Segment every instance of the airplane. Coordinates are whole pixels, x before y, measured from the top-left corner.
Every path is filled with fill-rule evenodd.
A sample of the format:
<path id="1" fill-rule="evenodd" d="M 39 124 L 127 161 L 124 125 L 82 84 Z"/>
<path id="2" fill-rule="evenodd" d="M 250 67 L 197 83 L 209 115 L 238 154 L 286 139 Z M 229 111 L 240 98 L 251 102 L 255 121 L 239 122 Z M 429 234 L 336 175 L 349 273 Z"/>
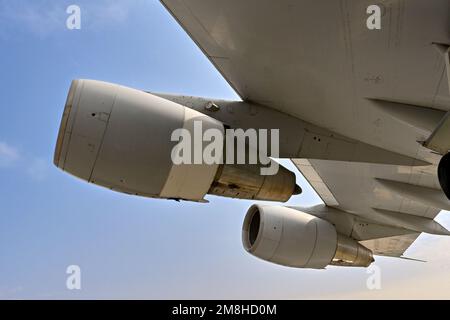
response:
<path id="1" fill-rule="evenodd" d="M 204 127 L 221 131 L 236 128 L 266 130 L 279 129 L 279 158 L 290 159 L 324 202 L 311 208 L 254 203 L 247 212 L 242 229 L 242 242 L 246 251 L 263 260 L 288 267 L 322 269 L 328 266 L 367 267 L 374 262 L 374 256 L 405 258 L 404 253 L 421 233 L 450 236 L 449 231 L 434 219 L 441 210 L 450 210 L 450 28 L 450 2 L 446 0 L 395 0 L 378 2 L 379 28 L 368 28 L 374 3 L 370 0 L 207 0 L 164 0 L 160 1 L 242 99 L 237 101 L 154 93 L 94 80 L 74 80 L 70 87 L 56 144 L 54 162 L 57 167 L 79 178 L 115 191 L 152 198 L 206 202 L 205 195 L 209 194 L 234 198 L 285 202 L 293 195 L 301 193 L 301 187 L 296 185 L 294 173 L 281 166 L 275 175 L 262 176 L 258 170 L 262 164 L 174 164 L 171 155 L 176 143 L 169 138 L 178 127 L 193 132 L 194 121 L 200 121 Z"/>

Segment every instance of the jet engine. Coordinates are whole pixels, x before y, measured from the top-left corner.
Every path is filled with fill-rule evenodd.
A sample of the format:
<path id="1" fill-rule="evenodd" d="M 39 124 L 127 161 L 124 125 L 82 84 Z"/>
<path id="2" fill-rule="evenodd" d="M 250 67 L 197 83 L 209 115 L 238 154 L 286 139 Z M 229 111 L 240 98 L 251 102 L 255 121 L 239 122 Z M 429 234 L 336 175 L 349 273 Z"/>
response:
<path id="1" fill-rule="evenodd" d="M 327 221 L 295 209 L 278 206 L 268 206 L 254 205 L 248 210 L 243 224 L 242 239 L 245 250 L 257 257 L 281 265 L 292 267 L 322 269 L 328 265 L 366 267 L 374 261 L 371 251 L 353 239 L 339 234 L 334 226 Z"/>
<path id="2" fill-rule="evenodd" d="M 200 121 L 203 130 L 212 129 L 222 134 L 225 129 L 224 124 L 197 111 L 149 93 L 113 84 L 90 80 L 73 80 L 69 91 L 61 123 L 55 150 L 54 161 L 56 166 L 86 181 L 121 192 L 148 197 L 183 200 L 202 201 L 207 193 L 236 198 L 281 201 L 286 201 L 294 194 L 300 193 L 301 189 L 296 185 L 294 173 L 281 166 L 276 174 L 263 176 L 259 170 L 263 164 L 232 164 L 196 162 L 175 164 L 172 156 L 178 141 L 173 141 L 173 133 L 178 129 L 185 129 L 194 135 L 197 129 L 195 123 Z M 200 140 L 203 148 L 208 143 Z"/>
<path id="3" fill-rule="evenodd" d="M 450 153 L 446 153 L 441 159 L 438 166 L 438 178 L 441 188 L 449 200 L 450 198 Z"/>

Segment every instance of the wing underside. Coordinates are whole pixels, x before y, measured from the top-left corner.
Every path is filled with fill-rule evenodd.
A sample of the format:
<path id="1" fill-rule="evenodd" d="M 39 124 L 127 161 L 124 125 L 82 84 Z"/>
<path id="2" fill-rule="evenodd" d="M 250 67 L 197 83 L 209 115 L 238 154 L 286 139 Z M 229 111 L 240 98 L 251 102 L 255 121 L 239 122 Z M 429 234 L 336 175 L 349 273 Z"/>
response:
<path id="1" fill-rule="evenodd" d="M 292 159 L 295 165 L 326 204 L 361 216 L 372 216 L 375 221 L 380 209 L 395 212 L 401 212 L 433 220 L 440 210 L 423 203 L 418 198 L 414 199 L 408 195 L 393 191 L 379 180 L 385 178 L 397 181 L 402 181 L 406 184 L 415 183 L 416 187 L 421 184 L 427 188 L 431 186 L 438 187 L 434 172 L 435 166 L 417 167 L 397 166 L 346 162 L 296 159 Z M 366 246 L 373 250 L 375 254 L 390 256 L 401 256 L 408 247 L 413 243 L 420 233 L 411 230 L 410 233 L 368 240 L 361 242 Z"/>
<path id="2" fill-rule="evenodd" d="M 243 100 L 259 103 L 347 137 L 351 137 L 378 147 L 426 160 L 432 165 L 415 167 L 312 159 L 293 159 L 294 163 L 303 174 L 326 204 L 354 214 L 376 217 L 380 210 L 433 219 L 441 209 L 450 209 L 447 201 L 435 196 L 439 189 L 436 168 L 439 158 L 426 150 L 417 142 L 426 140 L 436 122 L 450 107 L 444 60 L 433 47 L 433 43 L 450 43 L 449 23 L 450 5 L 449 0 L 396 0 L 379 2 L 383 11 L 382 30 L 372 31 L 366 27 L 367 7 L 374 2 L 370 0 L 226 0 L 161 0 L 163 4 L 190 36 Z M 401 256 L 421 232 L 403 230 L 401 234 L 365 240 L 364 244 L 380 255 Z M 382 101 L 380 110 L 373 101 Z M 411 115 L 412 109 L 417 111 L 415 117 Z"/>

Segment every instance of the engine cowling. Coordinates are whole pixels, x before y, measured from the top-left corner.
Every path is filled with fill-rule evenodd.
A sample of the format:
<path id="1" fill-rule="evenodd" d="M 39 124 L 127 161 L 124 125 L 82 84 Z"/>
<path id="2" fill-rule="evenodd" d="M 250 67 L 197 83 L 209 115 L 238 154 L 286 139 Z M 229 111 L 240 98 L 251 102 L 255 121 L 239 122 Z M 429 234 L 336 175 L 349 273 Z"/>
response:
<path id="1" fill-rule="evenodd" d="M 374 260 L 371 251 L 354 240 L 338 233 L 333 225 L 324 220 L 306 213 L 290 208 L 278 206 L 268 206 L 254 205 L 248 210 L 243 224 L 242 239 L 245 250 L 257 257 L 267 261 L 286 266 L 300 268 L 310 268 L 319 269 L 324 268 L 328 265 L 349 266 L 368 267 Z"/>
<path id="2" fill-rule="evenodd" d="M 206 193 L 238 198 L 283 201 L 287 201 L 292 195 L 301 191 L 295 183 L 295 174 L 280 166 L 277 174 L 272 176 L 260 176 L 259 165 L 195 164 L 174 164 L 171 155 L 177 142 L 170 140 L 174 130 L 182 128 L 194 133 L 194 121 L 201 121 L 203 130 L 214 129 L 224 132 L 224 126 L 221 122 L 187 107 L 145 92 L 113 84 L 91 80 L 74 80 L 69 91 L 61 123 L 55 151 L 54 162 L 56 166 L 84 180 L 121 192 L 155 198 L 176 199 L 202 201 Z"/>
<path id="3" fill-rule="evenodd" d="M 441 159 L 438 166 L 438 178 L 441 188 L 449 200 L 450 198 L 450 153 L 446 153 Z"/>

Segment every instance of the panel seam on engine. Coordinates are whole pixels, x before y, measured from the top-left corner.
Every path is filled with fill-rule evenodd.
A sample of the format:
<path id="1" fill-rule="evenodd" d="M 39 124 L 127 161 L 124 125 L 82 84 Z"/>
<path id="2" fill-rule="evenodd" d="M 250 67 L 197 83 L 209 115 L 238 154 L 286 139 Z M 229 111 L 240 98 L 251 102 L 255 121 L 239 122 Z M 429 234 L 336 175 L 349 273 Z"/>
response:
<path id="1" fill-rule="evenodd" d="M 88 181 L 91 182 L 92 180 L 93 173 L 98 159 L 102 149 L 104 141 L 105 136 L 109 125 L 109 121 L 112 113 L 113 112 L 117 97 L 117 92 L 114 97 L 114 98 L 108 118 L 106 122 L 105 128 L 103 133 L 102 136 L 98 150 L 90 173 Z"/>

